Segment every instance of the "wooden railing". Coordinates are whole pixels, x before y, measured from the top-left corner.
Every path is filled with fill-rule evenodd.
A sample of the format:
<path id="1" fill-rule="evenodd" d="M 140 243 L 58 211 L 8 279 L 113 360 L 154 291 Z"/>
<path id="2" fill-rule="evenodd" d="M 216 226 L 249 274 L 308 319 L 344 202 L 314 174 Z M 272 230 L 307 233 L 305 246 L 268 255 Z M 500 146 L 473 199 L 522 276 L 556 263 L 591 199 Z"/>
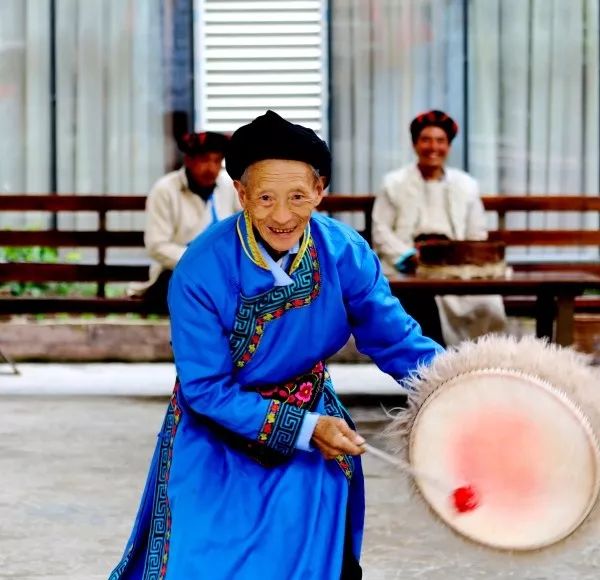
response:
<path id="1" fill-rule="evenodd" d="M 41 231 L 17 230 L 0 230 L 0 246 L 36 246 L 97 248 L 98 256 L 95 264 L 0 263 L 0 282 L 19 281 L 44 282 L 48 281 L 97 282 L 97 310 L 133 311 L 142 307 L 134 305 L 136 301 L 124 299 L 120 302 L 105 298 L 105 283 L 145 280 L 148 267 L 138 264 L 111 265 L 106 263 L 106 250 L 111 247 L 141 248 L 144 244 L 142 231 L 117 231 L 107 229 L 107 216 L 108 212 L 144 211 L 146 198 L 142 195 L 0 195 L 0 212 L 93 212 L 97 214 L 97 228 L 88 231 L 49 229 Z M 490 232 L 491 239 L 501 240 L 510 246 L 600 246 L 600 228 L 572 230 L 514 230 L 506 228 L 508 212 L 594 212 L 600 216 L 600 196 L 562 196 L 483 196 L 484 208 L 498 214 L 498 229 Z M 349 212 L 362 214 L 364 226 L 360 233 L 371 242 L 371 216 L 375 197 L 371 195 L 347 195 L 331 194 L 324 197 L 318 209 L 333 215 Z M 515 269 L 545 270 L 559 269 L 600 273 L 600 264 L 598 260 L 585 263 L 552 262 L 514 264 Z M 56 300 L 40 299 L 36 302 L 38 311 L 64 311 L 65 305 L 55 305 Z M 10 312 L 19 299 L 3 298 L 0 302 L 0 312 Z M 87 299 L 87 303 L 73 301 L 69 311 L 79 308 L 91 308 L 93 299 Z M 21 309 L 34 308 L 34 301 L 30 301 L 30 305 Z"/>

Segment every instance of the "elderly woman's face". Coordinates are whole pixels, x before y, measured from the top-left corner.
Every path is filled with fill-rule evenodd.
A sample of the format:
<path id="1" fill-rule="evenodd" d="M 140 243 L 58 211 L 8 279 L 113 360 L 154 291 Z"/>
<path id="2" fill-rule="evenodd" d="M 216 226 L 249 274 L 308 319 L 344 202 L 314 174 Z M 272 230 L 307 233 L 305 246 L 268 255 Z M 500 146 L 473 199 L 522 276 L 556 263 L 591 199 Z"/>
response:
<path id="1" fill-rule="evenodd" d="M 415 151 L 417 155 L 419 165 L 423 167 L 432 169 L 443 168 L 450 150 L 450 146 L 446 132 L 438 126 L 428 126 L 422 130 L 414 146 Z"/>
<path id="2" fill-rule="evenodd" d="M 300 239 L 314 209 L 322 199 L 323 187 L 321 179 L 317 178 L 309 165 L 300 161 L 278 160 L 264 160 L 251 165 L 247 173 L 247 182 L 244 184 L 238 181 L 234 182 L 239 195 L 241 205 L 249 214 L 253 224 L 265 242 L 275 250 L 283 252 L 291 249 Z"/>

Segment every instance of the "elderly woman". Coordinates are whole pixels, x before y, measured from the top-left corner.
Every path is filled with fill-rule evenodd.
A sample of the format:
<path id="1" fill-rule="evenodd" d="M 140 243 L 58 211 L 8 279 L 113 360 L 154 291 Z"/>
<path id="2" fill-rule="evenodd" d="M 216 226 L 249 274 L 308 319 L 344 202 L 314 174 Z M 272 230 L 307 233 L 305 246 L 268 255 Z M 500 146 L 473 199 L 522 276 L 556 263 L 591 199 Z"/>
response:
<path id="1" fill-rule="evenodd" d="M 411 138 L 417 158 L 416 162 L 387 174 L 384 178 L 381 194 L 376 199 L 373 211 L 373 239 L 375 248 L 382 260 L 386 273 L 413 271 L 418 261 L 418 253 L 415 248 L 415 240 L 431 238 L 458 240 L 485 240 L 487 236 L 484 211 L 476 181 L 465 172 L 445 166 L 452 142 L 458 131 L 458 124 L 443 111 L 433 110 L 417 116 L 410 125 Z M 422 323 L 424 332 L 441 342 L 452 344 L 490 332 L 505 331 L 506 321 L 502 300 L 500 296 L 445 296 L 436 298 L 440 317 L 435 316 L 436 304 L 428 304 L 420 297 L 410 300 L 403 300 L 404 307 Z"/>
<path id="2" fill-rule="evenodd" d="M 360 349 L 371 356 L 384 371 L 399 379 L 436 354 L 440 346 L 422 335 L 419 328 L 391 295 L 375 254 L 355 231 L 334 220 L 313 213 L 330 178 L 331 159 L 327 145 L 309 129 L 290 123 L 270 111 L 234 132 L 225 162 L 238 193 L 244 211 L 213 226 L 190 245 L 174 272 L 169 293 L 173 346 L 178 378 L 159 438 L 135 526 L 122 560 L 110 578 L 146 578 L 231 580 L 279 579 L 360 579 L 359 557 L 363 530 L 364 494 L 360 457 L 363 442 L 337 397 L 324 362 L 354 334 Z"/>

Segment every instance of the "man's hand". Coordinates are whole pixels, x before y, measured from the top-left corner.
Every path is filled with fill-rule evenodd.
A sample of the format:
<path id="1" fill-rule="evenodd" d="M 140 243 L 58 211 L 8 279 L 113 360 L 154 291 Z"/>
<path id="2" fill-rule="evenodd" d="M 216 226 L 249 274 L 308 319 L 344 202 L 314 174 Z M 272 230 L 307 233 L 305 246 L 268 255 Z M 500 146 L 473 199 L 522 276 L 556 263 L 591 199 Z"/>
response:
<path id="1" fill-rule="evenodd" d="M 404 273 L 414 273 L 419 265 L 419 257 L 417 252 L 408 258 L 404 263 Z"/>
<path id="2" fill-rule="evenodd" d="M 400 272 L 405 274 L 410 273 L 414 273 L 417 267 L 419 262 L 418 249 L 415 247 L 407 252 L 402 256 L 398 259 L 394 266 L 395 266 L 396 270 Z"/>
<path id="3" fill-rule="evenodd" d="M 365 450 L 363 446 L 365 440 L 348 426 L 346 422 L 340 418 L 325 416 L 321 416 L 318 420 L 315 427 L 311 441 L 320 451 L 326 459 L 332 459 L 341 454 L 356 455 L 361 455 Z"/>

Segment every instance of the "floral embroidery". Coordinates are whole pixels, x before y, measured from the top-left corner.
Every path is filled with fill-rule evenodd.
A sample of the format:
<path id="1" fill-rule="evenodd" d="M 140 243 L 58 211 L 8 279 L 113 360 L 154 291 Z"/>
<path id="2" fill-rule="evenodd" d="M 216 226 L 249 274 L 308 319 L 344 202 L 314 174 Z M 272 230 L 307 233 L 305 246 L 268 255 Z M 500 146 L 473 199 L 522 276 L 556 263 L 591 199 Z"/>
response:
<path id="1" fill-rule="evenodd" d="M 330 376 L 323 363 L 319 361 L 308 374 L 302 375 L 293 381 L 284 385 L 276 386 L 258 391 L 263 397 L 272 399 L 267 415 L 258 437 L 258 442 L 274 448 L 278 448 L 279 452 L 289 456 L 290 450 L 286 445 L 293 445 L 298 432 L 289 433 L 300 428 L 303 416 L 295 413 L 301 413 L 305 410 L 314 410 L 321 394 L 324 393 L 324 402 L 327 415 L 342 418 L 353 427 L 350 417 L 338 400 L 332 385 Z M 354 471 L 354 459 L 348 455 L 342 454 L 335 457 L 335 460 L 349 482 L 352 478 Z M 285 444 L 281 444 L 281 440 L 285 440 Z M 279 442 L 272 441 L 279 438 Z"/>
<path id="2" fill-rule="evenodd" d="M 347 479 L 350 480 L 353 474 L 353 470 L 348 461 L 348 456 L 344 455 L 339 455 L 334 458 L 342 470 Z"/>
<path id="3" fill-rule="evenodd" d="M 258 441 L 262 443 L 267 443 L 269 436 L 273 430 L 273 426 L 276 420 L 277 415 L 280 411 L 281 403 L 279 400 L 273 400 L 270 405 L 266 416 L 265 421 L 259 433 L 258 437 Z"/>
<path id="4" fill-rule="evenodd" d="M 256 390 L 263 398 L 271 399 L 266 415 L 255 442 L 247 443 L 244 450 L 261 463 L 265 465 L 272 465 L 280 463 L 293 453 L 295 443 L 304 418 L 305 412 L 314 410 L 323 390 L 324 372 L 324 366 L 322 362 L 318 362 L 311 370 L 288 383 Z"/>
<path id="5" fill-rule="evenodd" d="M 322 385 L 324 378 L 324 366 L 322 362 L 318 362 L 309 373 L 304 374 L 292 381 L 283 385 L 277 385 L 270 387 L 264 387 L 257 390 L 264 398 L 273 399 L 302 408 L 312 410 L 318 397 L 322 391 Z"/>
<path id="6" fill-rule="evenodd" d="M 305 382 L 300 385 L 298 390 L 295 395 L 297 399 L 303 402 L 308 402 L 311 396 L 313 388 L 312 384 L 309 382 Z"/>

